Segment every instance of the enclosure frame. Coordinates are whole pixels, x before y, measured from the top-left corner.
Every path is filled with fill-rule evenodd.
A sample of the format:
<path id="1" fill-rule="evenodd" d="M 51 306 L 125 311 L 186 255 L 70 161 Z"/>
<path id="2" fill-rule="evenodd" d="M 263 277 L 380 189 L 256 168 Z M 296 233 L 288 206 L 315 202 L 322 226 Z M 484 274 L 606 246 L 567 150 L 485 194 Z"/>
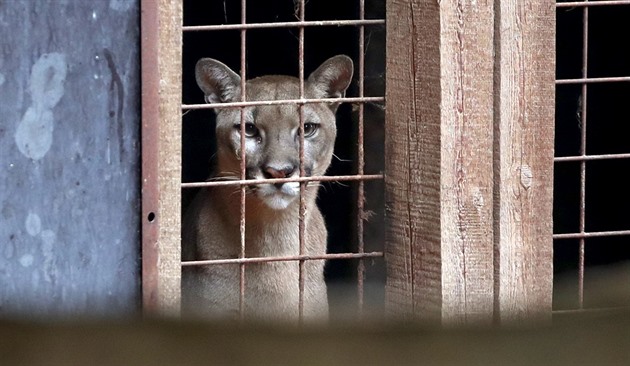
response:
<path id="1" fill-rule="evenodd" d="M 386 87 L 386 154 L 385 183 L 386 231 L 385 256 L 387 265 L 386 312 L 394 318 L 456 323 L 518 322 L 551 318 L 552 284 L 552 213 L 555 76 L 555 1 L 546 0 L 446 1 L 424 0 L 387 0 Z M 142 24 L 143 260 L 143 308 L 150 313 L 178 315 L 180 302 L 181 100 L 182 1 L 142 0 Z"/>
<path id="2" fill-rule="evenodd" d="M 180 239 L 181 221 L 180 213 L 181 199 L 180 185 L 181 175 L 181 74 L 182 38 L 181 34 L 182 20 L 182 1 L 160 0 L 141 0 L 141 66 L 142 88 L 142 228 L 142 288 L 143 310 L 148 313 L 178 316 L 180 311 L 181 279 L 180 259 L 181 255 Z"/>

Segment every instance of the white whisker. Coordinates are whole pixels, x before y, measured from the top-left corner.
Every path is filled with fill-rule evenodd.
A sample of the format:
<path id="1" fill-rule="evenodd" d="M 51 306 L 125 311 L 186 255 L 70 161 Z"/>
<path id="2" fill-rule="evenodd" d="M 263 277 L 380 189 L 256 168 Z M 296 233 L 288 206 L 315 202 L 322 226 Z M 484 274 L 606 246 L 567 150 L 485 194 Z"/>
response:
<path id="1" fill-rule="evenodd" d="M 345 162 L 350 162 L 353 160 L 349 159 L 343 159 L 339 158 L 336 154 L 333 153 L 333 157 L 337 159 L 338 161 Z"/>

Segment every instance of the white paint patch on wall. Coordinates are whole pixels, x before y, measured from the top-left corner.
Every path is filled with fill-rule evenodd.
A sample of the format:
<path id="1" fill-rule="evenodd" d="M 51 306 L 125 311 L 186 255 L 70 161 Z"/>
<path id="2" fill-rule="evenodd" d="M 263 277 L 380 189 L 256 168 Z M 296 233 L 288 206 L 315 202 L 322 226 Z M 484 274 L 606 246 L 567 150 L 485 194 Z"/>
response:
<path id="1" fill-rule="evenodd" d="M 41 232 L 41 236 L 42 242 L 41 247 L 42 253 L 44 260 L 43 265 L 43 269 L 44 279 L 49 283 L 53 282 L 56 277 L 57 270 L 54 264 L 54 254 L 53 250 L 56 239 L 56 233 L 53 231 L 48 229 Z"/>
<path id="2" fill-rule="evenodd" d="M 50 149 L 52 145 L 53 125 L 53 116 L 52 111 L 38 109 L 34 107 L 29 107 L 23 117 L 19 125 L 15 136 L 15 140 L 19 150 L 25 156 L 34 160 L 38 160 L 44 157 Z"/>
<path id="3" fill-rule="evenodd" d="M 109 6 L 112 10 L 121 11 L 126 11 L 130 9 L 133 4 L 133 1 L 129 0 L 110 0 Z"/>
<path id="4" fill-rule="evenodd" d="M 41 231 L 41 221 L 40 217 L 36 214 L 32 213 L 29 213 L 26 219 L 25 224 L 26 229 L 29 235 L 33 236 L 37 236 Z"/>
<path id="5" fill-rule="evenodd" d="M 33 102 L 34 106 L 43 106 L 44 108 L 51 109 L 58 104 L 64 93 L 64 87 L 67 71 L 66 55 L 59 53 L 43 54 L 38 61 L 32 67 L 29 89 Z"/>
<path id="6" fill-rule="evenodd" d="M 65 55 L 60 53 L 43 54 L 32 67 L 29 83 L 29 89 L 32 101 L 32 105 L 28 108 L 18 126 L 15 136 L 15 141 L 18 148 L 23 155 L 34 160 L 38 160 L 44 157 L 52 145 L 52 138 L 54 127 L 54 118 L 52 110 L 58 103 L 64 94 L 64 85 L 67 73 L 67 66 Z"/>
<path id="7" fill-rule="evenodd" d="M 34 258 L 33 256 L 29 254 L 24 254 L 19 260 L 20 264 L 24 267 L 29 267 L 33 264 Z"/>
<path id="8" fill-rule="evenodd" d="M 34 213 L 29 213 L 25 221 L 26 232 L 33 237 L 39 237 L 41 240 L 41 253 L 43 257 L 43 264 L 42 268 L 44 277 L 44 280 L 50 283 L 54 281 L 57 276 L 57 270 L 54 264 L 54 245 L 57 239 L 56 234 L 53 230 L 48 229 L 42 230 L 42 225 L 40 216 Z M 32 265 L 34 258 L 32 254 L 25 254 L 18 260 L 23 267 L 29 267 Z"/>

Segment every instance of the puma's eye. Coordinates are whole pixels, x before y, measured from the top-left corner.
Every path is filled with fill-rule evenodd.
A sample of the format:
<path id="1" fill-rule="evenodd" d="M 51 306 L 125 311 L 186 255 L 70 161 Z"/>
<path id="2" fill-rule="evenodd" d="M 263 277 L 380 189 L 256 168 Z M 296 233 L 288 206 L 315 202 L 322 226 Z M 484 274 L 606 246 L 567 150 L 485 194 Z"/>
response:
<path id="1" fill-rule="evenodd" d="M 245 136 L 248 137 L 255 137 L 259 135 L 259 131 L 257 127 L 252 123 L 247 122 L 249 123 L 245 123 Z M 240 131 L 240 124 L 235 124 L 234 127 L 237 131 Z"/>
<path id="2" fill-rule="evenodd" d="M 304 136 L 306 137 L 310 137 L 314 135 L 317 131 L 319 129 L 320 125 L 315 123 L 310 123 L 310 122 L 304 124 Z"/>

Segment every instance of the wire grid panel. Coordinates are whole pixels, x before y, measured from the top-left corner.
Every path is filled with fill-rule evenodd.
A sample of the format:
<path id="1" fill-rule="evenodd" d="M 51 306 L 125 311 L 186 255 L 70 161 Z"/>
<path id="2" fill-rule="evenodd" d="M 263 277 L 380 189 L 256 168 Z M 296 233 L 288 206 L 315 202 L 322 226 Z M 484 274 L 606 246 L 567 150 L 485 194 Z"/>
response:
<path id="1" fill-rule="evenodd" d="M 240 203 L 240 252 L 237 258 L 228 258 L 182 261 L 182 267 L 224 265 L 239 265 L 239 313 L 242 320 L 245 316 L 246 266 L 250 264 L 297 261 L 299 265 L 298 289 L 299 293 L 299 318 L 303 319 L 305 285 L 304 266 L 307 261 L 345 259 L 358 259 L 357 278 L 358 314 L 363 313 L 363 307 L 365 267 L 363 261 L 368 258 L 376 258 L 383 257 L 383 251 L 366 252 L 363 242 L 363 222 L 366 216 L 364 204 L 365 200 L 364 181 L 383 180 L 383 174 L 365 174 L 364 125 L 364 103 L 384 103 L 384 97 L 365 97 L 364 92 L 365 64 L 365 26 L 384 25 L 384 19 L 365 19 L 365 0 L 358 1 L 359 17 L 353 20 L 309 21 L 306 17 L 306 0 L 296 1 L 296 14 L 298 21 L 287 22 L 247 23 L 247 0 L 240 0 L 240 24 L 183 25 L 183 32 L 223 31 L 235 30 L 240 32 L 240 85 L 241 93 L 239 102 L 199 104 L 182 104 L 183 111 L 217 108 L 240 108 L 240 175 L 238 180 L 222 181 L 187 182 L 181 184 L 181 188 L 207 188 L 225 186 L 239 187 Z M 245 107 L 268 105 L 296 105 L 299 109 L 299 177 L 259 179 L 246 179 L 246 124 Z M 246 256 L 246 244 L 245 235 L 247 224 L 246 217 L 247 207 L 246 202 L 247 188 L 252 185 L 289 183 L 296 182 L 300 184 L 299 219 L 299 253 L 291 256 L 269 256 L 252 258 Z M 313 103 L 340 103 L 354 103 L 358 116 L 356 166 L 356 174 L 348 175 L 316 176 L 307 176 L 304 167 L 304 131 L 305 125 L 304 106 Z M 357 27 L 358 31 L 358 96 L 352 97 L 313 99 L 305 99 L 305 28 L 338 27 L 341 26 Z M 298 32 L 298 63 L 299 99 L 246 101 L 247 75 L 247 31 L 255 29 L 273 29 L 276 28 L 295 28 Z M 305 189 L 308 182 L 339 182 L 342 181 L 354 181 L 357 185 L 356 220 L 357 251 L 353 252 L 307 255 L 305 249 L 305 218 L 306 212 Z"/>
<path id="2" fill-rule="evenodd" d="M 554 158 L 556 174 L 571 169 L 569 164 L 578 164 L 576 177 L 579 181 L 579 200 L 577 204 L 578 216 L 578 227 L 568 232 L 557 233 L 559 224 L 555 226 L 553 238 L 556 244 L 561 250 L 555 252 L 563 252 L 570 241 L 577 241 L 577 302 L 568 309 L 555 309 L 556 313 L 563 312 L 582 311 L 589 307 L 585 305 L 585 269 L 588 262 L 586 254 L 586 240 L 598 238 L 611 238 L 630 235 L 630 230 L 625 229 L 598 231 L 589 231 L 587 219 L 588 215 L 587 209 L 594 201 L 587 197 L 587 183 L 593 184 L 592 180 L 587 182 L 588 170 L 593 168 L 592 163 L 621 161 L 630 158 L 630 150 L 613 153 L 600 153 L 590 154 L 587 147 L 594 144 L 587 144 L 587 134 L 592 128 L 594 123 L 598 125 L 616 122 L 611 120 L 596 120 L 589 118 L 589 88 L 599 85 L 620 85 L 630 82 L 630 69 L 625 68 L 626 75 L 616 75 L 590 76 L 593 72 L 589 66 L 589 56 L 593 56 L 589 49 L 608 41 L 599 35 L 592 37 L 592 23 L 589 28 L 590 12 L 596 11 L 623 9 L 630 10 L 630 1 L 599 1 L 595 2 L 583 1 L 557 2 L 556 6 L 559 16 L 569 14 L 574 11 L 573 16 L 577 16 L 576 12 L 581 12 L 581 43 L 575 47 L 580 50 L 581 61 L 579 75 L 572 75 L 568 77 L 557 78 L 556 82 L 558 93 L 572 93 L 577 99 L 575 116 L 579 125 L 579 141 L 577 153 L 564 156 L 558 156 Z M 567 74 L 564 70 L 570 69 L 569 60 L 564 64 L 560 58 L 557 72 Z M 562 26 L 571 26 L 569 21 L 562 23 L 564 18 L 559 18 L 558 25 L 560 34 Z M 559 34 L 558 46 L 570 44 L 572 40 L 561 39 Z M 556 154 L 564 147 L 556 144 Z M 557 133 L 556 140 L 567 138 Z M 579 39 L 580 33 L 570 36 L 574 39 Z M 556 187 L 556 196 L 563 193 Z M 562 211 L 562 207 L 557 207 L 556 211 Z M 574 88 L 573 92 L 566 88 Z M 558 264 L 561 268 L 563 263 Z"/>

